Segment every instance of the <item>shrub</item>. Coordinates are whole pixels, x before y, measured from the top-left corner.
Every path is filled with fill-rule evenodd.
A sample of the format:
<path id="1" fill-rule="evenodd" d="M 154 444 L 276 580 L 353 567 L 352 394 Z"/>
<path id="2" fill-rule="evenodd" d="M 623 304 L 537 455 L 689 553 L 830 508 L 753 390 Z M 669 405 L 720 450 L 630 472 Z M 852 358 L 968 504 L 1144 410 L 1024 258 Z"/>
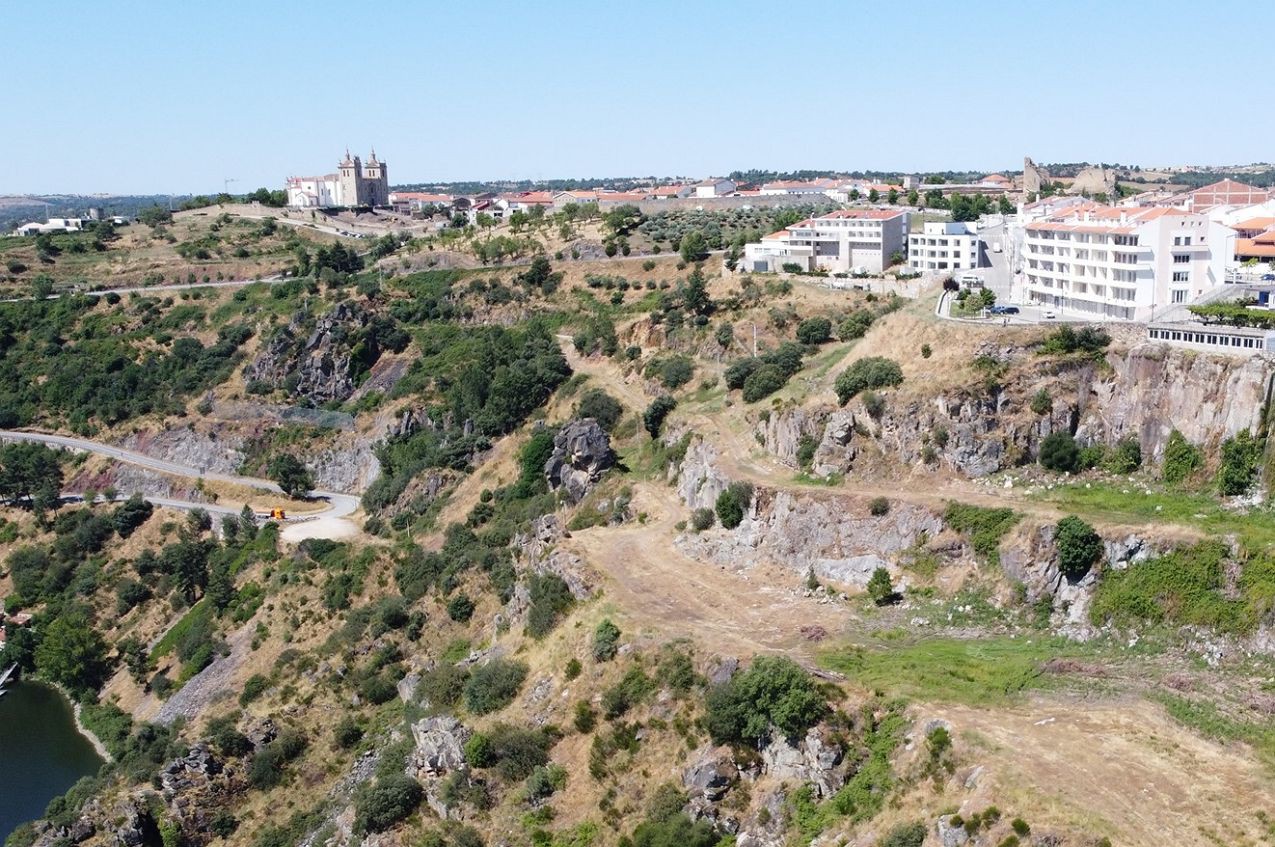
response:
<path id="1" fill-rule="evenodd" d="M 496 658 L 473 670 L 464 687 L 463 695 L 466 707 L 475 714 L 480 715 L 487 714 L 504 708 L 516 697 L 528 673 L 528 667 L 520 662 Z"/>
<path id="2" fill-rule="evenodd" d="M 1221 447 L 1221 458 L 1216 480 L 1219 493 L 1226 497 L 1246 494 L 1252 486 L 1256 475 L 1257 463 L 1261 455 L 1263 445 L 1261 441 L 1253 438 L 1247 430 L 1243 430 L 1233 437 L 1225 440 Z"/>
<path id="3" fill-rule="evenodd" d="M 692 379 L 694 372 L 694 366 L 691 360 L 684 356 L 674 356 L 657 364 L 653 362 L 655 375 L 666 389 L 674 390 L 686 384 Z"/>
<path id="4" fill-rule="evenodd" d="M 1104 330 L 1092 327 L 1085 327 L 1077 331 L 1064 324 L 1053 332 L 1037 351 L 1041 354 L 1068 354 L 1079 353 L 1096 357 L 1101 355 L 1103 350 L 1110 344 L 1111 338 Z"/>
<path id="5" fill-rule="evenodd" d="M 553 737 L 543 729 L 532 729 L 497 723 L 484 735 L 475 734 L 466 746 L 466 756 L 469 761 L 470 748 L 476 739 L 483 738 L 481 755 L 484 765 L 471 761 L 475 766 L 492 767 L 504 780 L 511 781 L 525 779 L 537 768 L 546 764 Z"/>
<path id="6" fill-rule="evenodd" d="M 1029 403 L 1029 408 L 1034 414 L 1043 415 L 1049 412 L 1052 408 L 1052 399 L 1048 390 L 1042 387 L 1035 392 L 1032 396 Z"/>
<path id="7" fill-rule="evenodd" d="M 1019 516 L 1010 508 L 998 508 L 994 509 L 958 503 L 950 501 L 944 513 L 944 521 L 953 529 L 969 538 L 972 548 L 976 554 L 993 563 L 998 562 L 998 549 L 1001 539 L 1019 521 Z"/>
<path id="8" fill-rule="evenodd" d="M 785 657 L 758 656 L 747 670 L 711 690 L 706 699 L 705 726 L 716 743 L 762 743 L 771 736 L 772 726 L 791 739 L 799 737 L 828 713 L 826 697 L 812 678 L 799 666 Z"/>
<path id="9" fill-rule="evenodd" d="M 812 464 L 820 442 L 818 439 L 810 435 L 802 435 L 799 440 L 796 452 L 796 457 L 799 467 L 805 469 L 809 469 Z"/>
<path id="10" fill-rule="evenodd" d="M 1134 436 L 1127 436 L 1119 441 L 1107 454 L 1103 463 L 1106 470 L 1112 473 L 1121 474 L 1127 474 L 1139 468 L 1142 461 L 1142 456 L 1139 440 Z"/>
<path id="11" fill-rule="evenodd" d="M 350 749 L 362 739 L 364 731 L 360 724 L 351 716 L 347 715 L 340 720 L 333 731 L 334 742 L 339 749 Z"/>
<path id="12" fill-rule="evenodd" d="M 874 313 L 866 309 L 860 309 L 851 313 L 838 327 L 838 336 L 843 342 L 863 337 L 875 319 Z"/>
<path id="13" fill-rule="evenodd" d="M 254 674 L 248 678 L 245 682 L 239 698 L 239 702 L 241 706 L 246 706 L 260 697 L 270 686 L 270 679 L 262 674 Z"/>
<path id="14" fill-rule="evenodd" d="M 927 359 L 931 357 L 932 353 L 932 347 L 927 343 L 923 343 L 920 348 L 920 352 L 923 359 Z"/>
<path id="15" fill-rule="evenodd" d="M 564 669 L 564 676 L 567 681 L 577 679 L 582 671 L 582 664 L 578 658 L 572 657 L 567 663 Z"/>
<path id="16" fill-rule="evenodd" d="M 592 653 L 595 661 L 605 662 L 614 658 L 617 652 L 621 631 L 609 618 L 605 618 L 595 627 L 592 649 Z"/>
<path id="17" fill-rule="evenodd" d="M 359 684 L 359 694 L 362 699 L 374 705 L 378 705 L 391 701 L 397 694 L 397 688 L 394 682 L 386 675 L 382 673 L 369 676 Z"/>
<path id="18" fill-rule="evenodd" d="M 883 567 L 878 567 L 873 572 L 867 585 L 867 591 L 868 595 L 875 605 L 882 606 L 894 602 L 897 598 L 888 570 Z"/>
<path id="19" fill-rule="evenodd" d="M 1173 484 L 1181 483 L 1193 475 L 1203 462 L 1199 449 L 1188 442 L 1178 430 L 1174 429 L 1170 434 L 1165 447 L 1161 473 L 1163 481 Z"/>
<path id="20" fill-rule="evenodd" d="M 430 706 L 439 709 L 452 708 L 461 701 L 471 673 L 466 669 L 446 662 L 422 674 L 418 690 L 418 697 Z"/>
<path id="21" fill-rule="evenodd" d="M 895 825 L 878 841 L 879 847 L 922 847 L 927 833 L 927 828 L 924 822 L 920 821 Z"/>
<path id="22" fill-rule="evenodd" d="M 730 390 L 736 390 L 741 389 L 746 381 L 762 364 L 761 359 L 757 357 L 748 357 L 732 362 L 725 370 L 723 376 L 726 387 Z"/>
<path id="23" fill-rule="evenodd" d="M 691 526 L 697 532 L 701 532 L 710 528 L 714 525 L 716 518 L 714 511 L 705 507 L 694 509 L 691 516 Z"/>
<path id="24" fill-rule="evenodd" d="M 1059 556 L 1060 570 L 1069 580 L 1075 581 L 1083 577 L 1100 558 L 1103 551 L 1102 541 L 1092 526 L 1075 516 L 1068 516 L 1059 521 L 1055 538 Z"/>
<path id="25" fill-rule="evenodd" d="M 644 427 L 653 439 L 658 438 L 664 422 L 667 417 L 676 407 L 676 401 L 667 394 L 654 399 L 643 414 L 643 421 Z"/>
<path id="26" fill-rule="evenodd" d="M 890 501 L 885 497 L 879 496 L 872 499 L 869 504 L 869 511 L 872 516 L 883 516 L 889 513 L 890 509 Z"/>
<path id="27" fill-rule="evenodd" d="M 804 344 L 811 345 L 816 345 L 825 343 L 831 339 L 832 325 L 829 319 L 822 317 L 814 317 L 803 320 L 798 326 L 796 332 L 797 339 Z"/>
<path id="28" fill-rule="evenodd" d="M 594 418 L 606 432 L 611 432 L 623 413 L 623 408 L 620 403 L 604 391 L 600 389 L 591 389 L 582 394 L 577 404 L 576 415 L 581 418 Z"/>
<path id="29" fill-rule="evenodd" d="M 884 413 L 886 404 L 884 397 L 874 391 L 868 390 L 861 395 L 861 401 L 865 410 L 872 419 L 879 421 Z"/>
<path id="30" fill-rule="evenodd" d="M 576 703 L 574 710 L 574 714 L 573 723 L 576 730 L 582 734 L 586 734 L 593 731 L 597 723 L 596 713 L 588 701 L 581 700 Z"/>
<path id="31" fill-rule="evenodd" d="M 845 405 L 849 400 L 861 392 L 870 389 L 896 386 L 902 383 L 903 377 L 901 369 L 897 362 L 883 357 L 875 356 L 864 358 L 856 361 L 838 376 L 835 385 L 836 394 L 841 405 Z"/>
<path id="32" fill-rule="evenodd" d="M 754 402 L 768 396 L 783 387 L 787 383 L 787 378 L 779 368 L 773 365 L 762 364 L 751 372 L 742 384 L 742 397 L 745 402 Z"/>
<path id="33" fill-rule="evenodd" d="M 293 729 L 283 729 L 276 738 L 262 747 L 253 758 L 248 777 L 249 783 L 255 788 L 264 789 L 273 787 L 281 782 L 285 774 L 285 765 L 300 756 L 306 745 L 305 738 Z"/>
<path id="34" fill-rule="evenodd" d="M 722 526 L 727 529 L 734 529 L 742 522 L 744 515 L 744 506 L 729 488 L 719 494 L 715 506 L 715 513 Z"/>
<path id="35" fill-rule="evenodd" d="M 355 827 L 358 832 L 382 832 L 404 819 L 417 809 L 425 795 L 423 789 L 417 781 L 404 774 L 395 773 L 382 778 L 371 788 L 362 792 L 356 799 L 355 808 L 356 814 Z"/>
<path id="36" fill-rule="evenodd" d="M 1062 431 L 1049 434 L 1041 441 L 1039 449 L 1039 463 L 1047 469 L 1057 472 L 1074 472 L 1079 466 L 1079 449 L 1070 433 Z"/>
<path id="37" fill-rule="evenodd" d="M 614 720 L 624 715 L 634 706 L 643 701 L 654 690 L 654 684 L 641 667 L 635 665 L 629 668 L 618 683 L 604 691 L 601 700 L 604 716 L 609 720 Z"/>
<path id="38" fill-rule="evenodd" d="M 452 596 L 447 603 L 447 610 L 449 618 L 454 621 L 460 623 L 469 622 L 475 610 L 475 602 L 466 594 L 462 592 Z"/>
<path id="39" fill-rule="evenodd" d="M 715 339 L 719 345 L 724 349 L 729 348 L 734 338 L 734 328 L 731 323 L 727 322 L 718 326 L 715 332 Z"/>
<path id="40" fill-rule="evenodd" d="M 555 574 L 533 574 L 530 578 L 529 585 L 530 605 L 527 622 L 527 633 L 534 638 L 539 639 L 549 634 L 574 603 L 574 598 L 569 587 L 563 579 Z"/>
<path id="41" fill-rule="evenodd" d="M 1023 837 L 1027 836 L 1030 833 L 1031 829 L 1025 820 L 1020 817 L 1016 817 L 1011 822 L 1011 827 L 1016 834 Z"/>

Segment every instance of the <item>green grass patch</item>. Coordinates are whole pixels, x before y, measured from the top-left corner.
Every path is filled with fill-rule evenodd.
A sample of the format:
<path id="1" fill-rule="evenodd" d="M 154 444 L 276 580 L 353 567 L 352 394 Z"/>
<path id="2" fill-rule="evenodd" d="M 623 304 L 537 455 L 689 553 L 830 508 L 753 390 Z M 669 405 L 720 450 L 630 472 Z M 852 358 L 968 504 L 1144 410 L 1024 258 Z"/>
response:
<path id="1" fill-rule="evenodd" d="M 1151 696 L 1162 704 L 1170 716 L 1179 723 L 1208 738 L 1223 742 L 1242 742 L 1251 745 L 1268 768 L 1275 768 L 1275 726 L 1268 721 L 1259 723 L 1240 719 L 1223 714 L 1214 703 L 1197 701 L 1166 693 L 1158 693 Z"/>
<path id="2" fill-rule="evenodd" d="M 1201 625 L 1230 635 L 1251 632 L 1275 604 L 1275 564 L 1263 555 L 1241 564 L 1238 596 L 1230 596 L 1226 566 L 1229 555 L 1228 547 L 1220 541 L 1208 541 L 1186 548 L 1182 548 L 1121 571 L 1107 571 L 1098 585 L 1091 609 L 1091 620 L 1100 624 L 1109 621 L 1119 626 L 1142 624 Z"/>
<path id="3" fill-rule="evenodd" d="M 1093 649 L 1061 639 L 1015 639 L 1002 637 L 971 640 L 948 638 L 925 639 L 908 644 L 857 645 L 823 654 L 820 661 L 823 666 L 841 673 L 862 686 L 893 696 L 902 696 L 929 702 L 952 702 L 976 705 L 1000 703 L 1025 691 L 1050 687 L 1053 678 L 1043 675 L 1041 665 L 1052 658 L 1093 655 Z"/>
<path id="4" fill-rule="evenodd" d="M 198 624 L 202 624 L 211 618 L 213 614 L 212 606 L 205 599 L 201 599 L 175 624 L 166 632 L 151 652 L 150 657 L 153 661 L 162 657 L 173 651 L 178 643 Z"/>
<path id="5" fill-rule="evenodd" d="M 1226 509 L 1216 498 L 1208 494 L 1174 490 L 1142 484 L 1122 484 L 1099 481 L 1082 484 L 1058 485 L 1051 491 L 1042 491 L 1035 495 L 1038 499 L 1055 504 L 1080 516 L 1106 523 L 1118 522 L 1133 524 L 1175 524 L 1196 528 L 1212 535 L 1232 534 L 1238 536 L 1252 552 L 1275 548 L 1275 511 L 1265 507 L 1236 511 Z"/>
<path id="6" fill-rule="evenodd" d="M 1008 508 L 988 508 L 953 502 L 949 502 L 944 515 L 944 520 L 951 528 L 967 537 L 975 553 L 990 563 L 999 564 L 999 544 L 1002 539 L 1018 522 L 1021 516 Z"/>

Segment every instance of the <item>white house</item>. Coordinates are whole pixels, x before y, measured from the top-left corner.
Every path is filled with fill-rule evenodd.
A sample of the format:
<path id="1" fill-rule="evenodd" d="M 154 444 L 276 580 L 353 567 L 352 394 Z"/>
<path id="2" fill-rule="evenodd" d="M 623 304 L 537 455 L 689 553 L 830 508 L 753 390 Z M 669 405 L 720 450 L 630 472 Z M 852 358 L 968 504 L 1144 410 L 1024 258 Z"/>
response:
<path id="1" fill-rule="evenodd" d="M 20 225 L 15 231 L 18 235 L 30 236 L 51 233 L 76 232 L 82 231 L 85 220 L 81 218 L 50 218 L 44 223 L 32 222 Z"/>
<path id="2" fill-rule="evenodd" d="M 762 238 L 760 242 L 746 245 L 743 264 L 746 270 L 765 272 L 782 270 L 785 264 L 798 264 L 804 270 L 824 269 L 833 272 L 855 272 L 880 273 L 890 266 L 895 254 L 906 254 L 909 215 L 907 211 L 890 209 L 848 209 L 805 220 Z"/>
<path id="3" fill-rule="evenodd" d="M 734 181 L 723 178 L 711 178 L 694 184 L 694 196 L 698 198 L 710 198 L 727 196 L 734 193 L 738 187 Z"/>
<path id="4" fill-rule="evenodd" d="M 921 271 L 939 271 L 972 269 L 980 266 L 980 241 L 975 223 L 962 222 L 926 221 L 921 232 L 911 232 L 908 237 L 908 264 Z"/>
<path id="5" fill-rule="evenodd" d="M 1207 290 L 1224 282 L 1227 255 L 1217 255 L 1209 245 L 1218 241 L 1216 228 L 1224 226 L 1203 215 L 1172 207 L 1112 207 L 1087 202 L 1025 225 L 1022 257 L 1025 288 L 1030 300 L 1084 317 L 1123 320 L 1143 320 L 1159 307 L 1191 302 Z"/>

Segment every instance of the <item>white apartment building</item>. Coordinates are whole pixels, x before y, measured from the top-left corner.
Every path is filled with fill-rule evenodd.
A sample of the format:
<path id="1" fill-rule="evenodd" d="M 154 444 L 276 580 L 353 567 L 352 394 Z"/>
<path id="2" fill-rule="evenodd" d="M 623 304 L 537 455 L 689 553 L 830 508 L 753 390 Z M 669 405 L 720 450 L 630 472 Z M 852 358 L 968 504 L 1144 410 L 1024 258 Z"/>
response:
<path id="1" fill-rule="evenodd" d="M 908 237 L 908 265 L 921 271 L 939 271 L 972 269 L 980 266 L 980 240 L 975 223 L 962 222 L 929 221 L 924 223 L 922 231 L 910 233 Z"/>
<path id="2" fill-rule="evenodd" d="M 906 254 L 909 215 L 907 211 L 888 209 L 849 209 L 802 221 L 787 228 L 763 237 L 761 242 L 746 245 L 743 264 L 746 270 L 769 272 L 782 270 L 785 264 L 797 264 L 807 271 L 819 269 L 835 272 L 862 271 L 879 274 L 891 265 L 894 253 Z"/>
<path id="3" fill-rule="evenodd" d="M 1026 294 L 1031 301 L 1083 317 L 1124 320 L 1145 320 L 1153 310 L 1167 305 L 1191 302 L 1206 290 L 1223 282 L 1226 256 L 1217 256 L 1210 248 L 1212 229 L 1221 226 L 1202 215 L 1170 207 L 1110 207 L 1089 203 L 1064 208 L 1060 213 L 1025 224 L 1022 264 Z"/>

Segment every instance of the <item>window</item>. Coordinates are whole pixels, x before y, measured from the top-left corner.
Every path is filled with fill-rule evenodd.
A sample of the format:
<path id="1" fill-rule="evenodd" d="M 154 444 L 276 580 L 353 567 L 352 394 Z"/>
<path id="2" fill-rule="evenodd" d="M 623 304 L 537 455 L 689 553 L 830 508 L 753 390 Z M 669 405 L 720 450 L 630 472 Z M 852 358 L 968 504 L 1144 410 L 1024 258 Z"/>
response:
<path id="1" fill-rule="evenodd" d="M 1173 282 L 1189 282 L 1189 272 L 1183 271 L 1177 271 L 1179 272 L 1174 272 L 1172 278 Z"/>
<path id="2" fill-rule="evenodd" d="M 1171 302 L 1174 304 L 1180 304 L 1186 301 L 1187 290 L 1175 290 L 1171 292 Z"/>
<path id="3" fill-rule="evenodd" d="M 1173 256 L 1173 262 L 1176 264 L 1182 264 L 1190 262 L 1190 256 L 1187 254 L 1178 254 L 1174 253 Z"/>

